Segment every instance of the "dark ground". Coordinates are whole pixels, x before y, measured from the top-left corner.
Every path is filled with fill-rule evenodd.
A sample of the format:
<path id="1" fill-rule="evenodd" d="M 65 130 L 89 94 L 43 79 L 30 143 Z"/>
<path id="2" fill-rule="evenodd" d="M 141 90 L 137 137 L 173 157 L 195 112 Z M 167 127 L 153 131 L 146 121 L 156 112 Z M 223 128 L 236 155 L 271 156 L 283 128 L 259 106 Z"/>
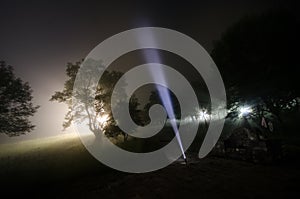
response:
<path id="1" fill-rule="evenodd" d="M 158 198 L 220 198 L 225 199 L 246 198 L 297 198 L 300 193 L 300 147 L 289 147 L 287 158 L 278 163 L 260 164 L 220 157 L 210 156 L 200 160 L 194 156 L 189 155 L 189 164 L 185 165 L 178 161 L 158 171 L 140 174 L 132 174 L 120 172 L 106 167 L 101 164 L 91 156 L 81 144 L 78 138 L 59 138 L 25 142 L 21 144 L 7 145 L 1 148 L 2 155 L 0 159 L 0 184 L 1 198 L 9 198 L 1 196 L 36 198 Z"/>
<path id="2" fill-rule="evenodd" d="M 193 161 L 186 165 L 177 162 L 165 168 L 158 171 L 142 174 L 129 174 L 116 171 L 109 169 L 82 177 L 68 181 L 62 181 L 40 184 L 25 185 L 22 187 L 16 187 L 13 195 L 17 193 L 27 197 L 52 198 L 231 198 L 296 198 L 300 193 L 300 168 L 296 165 L 259 165 L 241 161 L 212 157 L 201 160 Z"/>

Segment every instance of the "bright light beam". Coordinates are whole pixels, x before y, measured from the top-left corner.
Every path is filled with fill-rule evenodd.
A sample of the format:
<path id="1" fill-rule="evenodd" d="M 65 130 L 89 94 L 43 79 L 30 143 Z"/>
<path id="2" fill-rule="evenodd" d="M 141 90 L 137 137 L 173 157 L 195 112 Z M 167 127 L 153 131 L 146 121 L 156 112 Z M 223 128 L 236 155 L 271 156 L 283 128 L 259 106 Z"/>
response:
<path id="1" fill-rule="evenodd" d="M 158 92 L 164 106 L 167 112 L 167 114 L 169 118 L 172 128 L 175 133 L 176 138 L 178 142 L 184 159 L 186 160 L 185 152 L 184 151 L 181 140 L 178 128 L 177 127 L 176 119 L 175 116 L 174 111 L 172 106 L 172 102 L 170 96 L 170 94 L 167 88 L 161 86 L 157 86 Z"/>
<path id="2" fill-rule="evenodd" d="M 168 89 L 162 86 L 156 86 L 157 90 L 158 90 L 159 96 L 165 108 L 173 130 L 181 151 L 184 159 L 186 163 L 186 156 L 183 148 L 182 143 L 177 125 L 174 110 L 172 104 L 171 98 Z M 155 82 L 164 82 L 165 85 L 167 85 L 165 76 L 163 72 L 160 68 L 150 68 L 150 72 Z M 145 58 L 147 63 L 161 63 L 160 58 L 158 52 L 153 50 L 148 52 L 144 53 Z M 144 35 L 143 38 L 139 38 L 142 39 L 147 39 L 151 41 L 151 42 L 155 42 L 155 41 L 152 34 L 150 32 L 148 35 Z"/>

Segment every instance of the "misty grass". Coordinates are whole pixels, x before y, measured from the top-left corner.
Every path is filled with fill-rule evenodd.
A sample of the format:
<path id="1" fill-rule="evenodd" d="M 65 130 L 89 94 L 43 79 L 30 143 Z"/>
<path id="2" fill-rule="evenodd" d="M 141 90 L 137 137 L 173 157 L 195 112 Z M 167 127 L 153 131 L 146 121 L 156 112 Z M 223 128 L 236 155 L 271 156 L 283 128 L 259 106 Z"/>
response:
<path id="1" fill-rule="evenodd" d="M 0 145 L 0 177 L 7 179 L 7 182 L 18 183 L 24 182 L 27 183 L 32 183 L 50 181 L 68 180 L 71 178 L 75 178 L 87 175 L 89 172 L 91 175 L 95 172 L 107 171 L 108 169 L 89 154 L 81 143 L 78 137 L 73 135 L 66 135 L 62 136 L 58 136 L 50 138 L 46 138 L 21 142 L 17 143 Z"/>

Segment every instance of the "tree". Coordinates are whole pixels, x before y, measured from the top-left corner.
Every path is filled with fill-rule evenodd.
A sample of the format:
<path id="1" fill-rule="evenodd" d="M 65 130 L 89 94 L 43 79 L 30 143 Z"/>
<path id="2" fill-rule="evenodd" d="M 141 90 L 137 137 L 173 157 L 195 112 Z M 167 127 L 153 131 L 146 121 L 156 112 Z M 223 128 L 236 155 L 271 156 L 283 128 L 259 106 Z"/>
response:
<path id="1" fill-rule="evenodd" d="M 34 129 L 35 126 L 30 123 L 29 117 L 34 115 L 39 107 L 32 104 L 32 92 L 31 88 L 27 82 L 23 82 L 20 78 L 15 77 L 12 66 L 7 65 L 4 61 L 0 61 L 0 133 L 4 133 L 10 137 L 14 136 L 18 136 Z"/>
<path id="2" fill-rule="evenodd" d="M 97 71 L 104 70 L 104 68 L 100 62 L 93 60 L 87 60 L 85 64 L 89 65 L 89 70 L 84 71 L 86 79 L 83 79 L 78 86 L 81 87 L 80 91 L 76 91 L 75 95 L 77 100 L 72 102 L 73 88 L 76 76 L 82 62 L 70 63 L 67 64 L 66 73 L 69 79 L 65 82 L 63 91 L 58 91 L 52 96 L 50 100 L 66 103 L 68 106 L 68 111 L 65 117 L 65 120 L 63 124 L 64 129 L 70 126 L 72 122 L 81 122 L 86 119 L 88 120 L 88 124 L 89 130 L 95 134 L 95 136 L 99 136 L 101 132 L 104 132 L 107 137 L 115 137 L 120 134 L 124 134 L 125 141 L 128 137 L 126 133 L 122 132 L 118 126 L 117 122 L 113 117 L 111 107 L 111 96 L 114 89 L 115 85 L 124 73 L 116 71 L 110 71 L 105 70 L 100 80 L 98 82 Z M 137 108 L 139 105 L 137 98 L 133 95 L 131 98 L 129 105 L 129 109 L 133 117 L 132 118 L 137 121 L 139 120 L 139 111 Z M 126 96 L 125 91 L 125 81 L 121 84 L 123 87 L 118 89 L 117 94 L 118 99 L 117 108 L 119 107 L 126 106 L 124 97 Z M 95 86 L 96 90 L 95 94 L 91 93 L 91 88 Z M 96 80 L 97 85 L 91 85 L 92 80 Z"/>
<path id="3" fill-rule="evenodd" d="M 282 123 L 281 113 L 284 111 L 299 111 L 299 100 L 298 65 L 298 51 L 294 49 L 300 45 L 299 38 L 300 33 L 299 23 L 294 16 L 284 12 L 274 12 L 254 17 L 247 17 L 241 20 L 226 31 L 222 38 L 214 44 L 214 48 L 211 54 L 215 62 L 219 68 L 225 82 L 228 98 L 228 106 L 232 111 L 229 116 L 236 116 L 238 107 L 242 104 L 249 103 L 255 108 L 255 116 L 261 116 L 270 113 L 276 117 Z"/>

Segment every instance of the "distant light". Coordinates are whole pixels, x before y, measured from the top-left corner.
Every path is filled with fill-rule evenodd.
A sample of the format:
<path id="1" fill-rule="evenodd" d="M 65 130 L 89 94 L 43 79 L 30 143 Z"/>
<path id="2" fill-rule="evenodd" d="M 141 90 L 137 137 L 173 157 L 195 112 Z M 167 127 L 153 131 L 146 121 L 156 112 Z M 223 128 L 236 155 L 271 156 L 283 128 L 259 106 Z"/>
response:
<path id="1" fill-rule="evenodd" d="M 204 121 L 208 120 L 210 116 L 207 112 L 207 110 L 203 109 L 205 110 L 201 110 L 198 112 L 199 118 L 199 119 Z"/>
<path id="2" fill-rule="evenodd" d="M 239 110 L 239 117 L 243 117 L 248 115 L 253 112 L 252 108 L 250 107 L 241 107 Z"/>
<path id="3" fill-rule="evenodd" d="M 107 114 L 105 114 L 97 118 L 97 120 L 100 124 L 100 125 L 102 128 L 106 126 L 107 124 L 108 119 L 109 121 L 109 115 Z"/>

